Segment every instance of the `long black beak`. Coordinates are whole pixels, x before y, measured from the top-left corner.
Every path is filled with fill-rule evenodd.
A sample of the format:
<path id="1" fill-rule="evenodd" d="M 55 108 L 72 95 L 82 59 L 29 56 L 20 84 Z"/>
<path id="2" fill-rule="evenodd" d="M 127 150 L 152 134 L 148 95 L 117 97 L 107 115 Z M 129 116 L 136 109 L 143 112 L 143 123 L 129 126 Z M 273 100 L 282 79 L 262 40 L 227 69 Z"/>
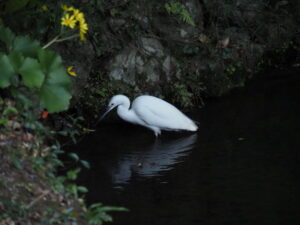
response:
<path id="1" fill-rule="evenodd" d="M 102 120 L 103 120 L 106 115 L 117 106 L 110 107 L 108 106 L 103 114 L 101 115 L 96 124 L 97 124 Z"/>

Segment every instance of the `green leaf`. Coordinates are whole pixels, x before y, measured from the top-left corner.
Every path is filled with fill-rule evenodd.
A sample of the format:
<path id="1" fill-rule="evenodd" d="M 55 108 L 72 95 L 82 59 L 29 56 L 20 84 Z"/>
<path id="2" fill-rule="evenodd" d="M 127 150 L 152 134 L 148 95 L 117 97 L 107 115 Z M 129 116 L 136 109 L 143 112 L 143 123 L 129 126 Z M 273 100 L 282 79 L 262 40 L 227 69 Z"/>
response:
<path id="1" fill-rule="evenodd" d="M 79 159 L 79 156 L 75 153 L 69 153 L 69 156 L 76 161 L 80 160 Z"/>
<path id="2" fill-rule="evenodd" d="M 10 60 L 7 55 L 1 55 L 0 58 L 0 69 L 1 73 L 0 78 L 0 88 L 4 88 L 9 86 L 10 84 L 10 79 L 15 73 L 14 69 L 10 61 Z"/>
<path id="3" fill-rule="evenodd" d="M 30 39 L 28 36 L 19 36 L 14 39 L 14 40 L 12 49 L 15 51 L 19 51 L 26 57 L 33 57 L 33 58 L 37 57 L 38 54 L 41 48 L 41 47 L 38 41 Z"/>
<path id="4" fill-rule="evenodd" d="M 62 63 L 61 57 L 52 51 L 48 50 L 40 49 L 38 57 L 40 62 L 42 66 L 43 70 L 46 74 L 46 80 L 39 93 L 41 101 L 43 105 L 50 113 L 62 111 L 68 109 L 71 96 L 71 80 L 66 72 L 64 67 Z"/>
<path id="5" fill-rule="evenodd" d="M 19 72 L 19 70 L 22 65 L 24 61 L 24 57 L 23 56 L 20 52 L 13 51 L 11 52 L 10 52 L 9 56 L 8 56 L 13 67 L 16 72 Z"/>
<path id="6" fill-rule="evenodd" d="M 5 9 L 6 13 L 12 13 L 21 9 L 25 7 L 29 1 L 30 0 L 8 0 L 6 3 L 6 7 Z"/>
<path id="7" fill-rule="evenodd" d="M 42 49 L 41 49 L 38 54 L 38 58 L 43 68 L 48 72 L 49 72 L 61 66 L 62 66 L 62 61 L 61 57 L 54 52 L 50 50 Z"/>
<path id="8" fill-rule="evenodd" d="M 183 21 L 193 26 L 195 26 L 195 24 L 187 9 L 186 10 L 186 6 L 179 2 L 170 2 L 172 3 L 167 3 L 165 4 L 165 8 L 169 15 L 170 14 L 177 15 Z"/>
<path id="9" fill-rule="evenodd" d="M 69 75 L 67 74 L 65 69 L 62 64 L 60 66 L 56 68 L 51 70 L 48 74 L 47 79 L 47 83 L 50 85 L 58 85 L 64 87 L 67 91 L 71 91 L 71 80 Z"/>
<path id="10" fill-rule="evenodd" d="M 85 168 L 90 169 L 90 163 L 88 161 L 84 160 L 80 160 L 81 163 Z"/>
<path id="11" fill-rule="evenodd" d="M 18 111 L 15 107 L 11 106 L 7 106 L 3 111 L 3 115 L 6 116 L 13 115 L 17 115 L 18 113 Z"/>
<path id="12" fill-rule="evenodd" d="M 68 171 L 67 173 L 67 177 L 69 180 L 73 180 L 77 179 L 77 176 L 81 169 L 80 168 L 76 168 L 76 169 Z"/>
<path id="13" fill-rule="evenodd" d="M 65 110 L 67 110 L 69 106 L 69 102 L 71 98 L 71 95 L 69 91 L 68 91 L 63 87 L 55 85 L 51 85 L 47 84 L 48 85 L 43 85 L 41 89 L 39 94 L 41 102 L 46 109 L 47 109 L 49 113 L 59 112 Z"/>
<path id="14" fill-rule="evenodd" d="M 6 118 L 0 118 L 0 126 L 7 126 L 7 123 L 8 119 Z"/>
<path id="15" fill-rule="evenodd" d="M 85 193 L 89 192 L 88 191 L 88 189 L 86 187 L 82 186 L 77 186 L 77 188 L 78 192 Z"/>
<path id="16" fill-rule="evenodd" d="M 45 74 L 42 71 L 41 66 L 37 60 L 29 57 L 24 60 L 23 64 L 19 70 L 20 73 L 23 79 L 25 85 L 30 88 L 35 87 L 39 88 L 41 87 L 43 83 L 45 78 Z"/>
<path id="17" fill-rule="evenodd" d="M 7 51 L 10 51 L 12 47 L 13 40 L 15 39 L 15 36 L 10 29 L 5 27 L 1 25 L 0 26 L 0 40 L 4 42 L 6 45 Z"/>
<path id="18" fill-rule="evenodd" d="M 43 69 L 47 74 L 47 83 L 53 85 L 58 85 L 62 86 L 68 90 L 69 91 L 71 91 L 71 81 L 70 76 L 66 73 L 66 69 L 63 65 L 61 57 L 57 54 L 49 50 L 46 50 L 42 49 L 39 53 L 38 57 Z"/>
<path id="19" fill-rule="evenodd" d="M 164 7 L 165 5 L 165 8 L 170 15 L 171 9 L 171 8 L 169 4 L 170 3 L 165 3 Z"/>

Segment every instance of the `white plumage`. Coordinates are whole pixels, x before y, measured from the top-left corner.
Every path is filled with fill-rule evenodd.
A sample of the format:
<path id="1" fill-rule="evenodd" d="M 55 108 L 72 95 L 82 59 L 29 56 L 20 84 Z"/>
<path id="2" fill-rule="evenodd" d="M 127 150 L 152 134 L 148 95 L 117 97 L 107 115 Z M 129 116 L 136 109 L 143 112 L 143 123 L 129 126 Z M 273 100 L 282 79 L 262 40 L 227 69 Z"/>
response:
<path id="1" fill-rule="evenodd" d="M 154 96 L 144 95 L 137 97 L 132 103 L 131 109 L 130 107 L 130 101 L 128 97 L 124 95 L 114 95 L 109 102 L 108 109 L 101 118 L 101 119 L 110 111 L 117 106 L 117 112 L 120 117 L 124 120 L 132 123 L 144 126 L 154 131 L 154 132 L 157 137 L 161 132 L 161 130 L 178 131 L 182 130 L 193 131 L 197 131 L 198 128 L 196 124 L 189 118 L 174 106 L 167 102 Z"/>

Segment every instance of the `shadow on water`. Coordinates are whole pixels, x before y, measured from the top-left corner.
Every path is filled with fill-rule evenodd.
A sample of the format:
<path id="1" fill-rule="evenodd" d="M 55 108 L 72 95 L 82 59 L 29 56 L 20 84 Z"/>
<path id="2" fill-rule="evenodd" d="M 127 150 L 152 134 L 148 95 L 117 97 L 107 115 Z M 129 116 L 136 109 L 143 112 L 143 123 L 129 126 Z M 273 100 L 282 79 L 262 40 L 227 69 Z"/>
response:
<path id="1" fill-rule="evenodd" d="M 115 224 L 160 225 L 164 224 L 195 225 L 226 224 L 237 225 L 254 224 L 275 225 L 279 224 L 292 225 L 300 223 L 300 124 L 299 120 L 300 110 L 300 75 L 296 74 L 292 76 L 274 78 L 267 81 L 257 81 L 250 84 L 245 89 L 234 91 L 231 95 L 209 102 L 206 107 L 189 115 L 200 122 L 200 131 L 196 134 L 185 133 L 177 134 L 165 132 L 157 141 L 150 130 L 120 122 L 105 121 L 95 133 L 86 138 L 75 147 L 82 158 L 90 161 L 92 168 L 81 173 L 79 182 L 88 187 L 90 191 L 87 196 L 90 203 L 99 201 L 111 205 L 127 206 L 131 212 L 114 214 Z"/>

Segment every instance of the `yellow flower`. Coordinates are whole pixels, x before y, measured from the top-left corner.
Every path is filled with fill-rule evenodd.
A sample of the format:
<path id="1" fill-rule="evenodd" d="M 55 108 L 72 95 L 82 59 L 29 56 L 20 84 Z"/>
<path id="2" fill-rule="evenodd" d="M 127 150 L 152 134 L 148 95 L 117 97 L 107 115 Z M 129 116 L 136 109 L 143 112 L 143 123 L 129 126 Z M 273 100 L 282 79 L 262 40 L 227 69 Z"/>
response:
<path id="1" fill-rule="evenodd" d="M 80 22 L 79 27 L 80 25 L 80 33 L 86 34 L 88 29 L 88 25 L 84 22 Z"/>
<path id="2" fill-rule="evenodd" d="M 73 11 L 73 14 L 76 20 L 77 20 L 77 17 L 79 13 L 80 15 L 80 11 L 79 10 L 74 8 L 72 11 Z"/>
<path id="3" fill-rule="evenodd" d="M 78 25 L 79 33 L 80 40 L 86 40 L 85 35 L 86 34 L 88 30 L 88 26 L 86 22 L 85 21 L 84 15 L 80 10 L 73 7 L 69 7 L 65 5 L 62 5 L 62 9 L 66 12 L 72 11 L 71 12 L 71 14 L 67 13 L 62 19 L 61 25 L 67 26 L 73 29 Z"/>
<path id="4" fill-rule="evenodd" d="M 75 27 L 76 23 L 76 21 L 73 15 L 71 16 L 68 14 L 66 14 L 65 17 L 62 17 L 61 22 L 62 25 L 69 27 L 73 29 Z"/>
<path id="5" fill-rule="evenodd" d="M 76 77 L 78 75 L 73 71 L 72 70 L 74 66 L 69 66 L 67 69 L 67 73 L 72 76 Z"/>
<path id="6" fill-rule="evenodd" d="M 72 7 L 68 7 L 65 5 L 61 5 L 61 7 L 63 10 L 67 12 L 67 11 L 71 11 L 75 9 Z"/>
<path id="7" fill-rule="evenodd" d="M 85 35 L 87 33 L 88 27 L 87 23 L 85 22 L 84 18 L 80 20 L 79 23 L 79 27 L 80 39 L 83 40 L 81 41 L 86 40 Z"/>
<path id="8" fill-rule="evenodd" d="M 74 11 L 74 14 L 72 15 L 74 15 L 76 20 L 80 22 L 80 21 L 84 20 L 82 21 L 86 20 L 84 18 L 84 14 L 83 13 L 78 11 L 78 13 Z"/>

